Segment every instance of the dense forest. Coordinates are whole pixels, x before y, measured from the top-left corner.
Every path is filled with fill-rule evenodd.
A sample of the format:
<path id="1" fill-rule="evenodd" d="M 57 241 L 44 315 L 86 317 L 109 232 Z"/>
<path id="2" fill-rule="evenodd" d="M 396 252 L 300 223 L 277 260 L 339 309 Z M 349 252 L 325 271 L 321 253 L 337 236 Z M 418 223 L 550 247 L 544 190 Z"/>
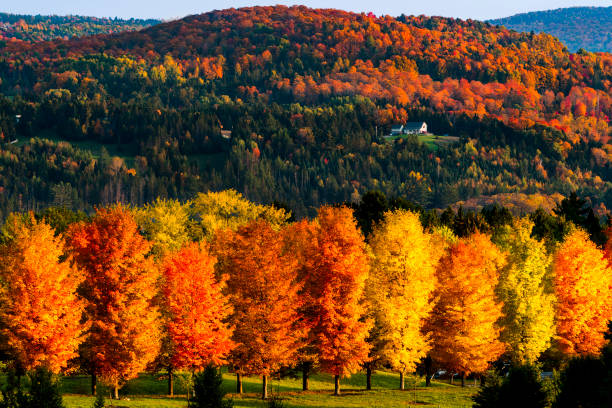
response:
<path id="1" fill-rule="evenodd" d="M 612 52 L 612 7 L 573 7 L 553 10 L 523 13 L 508 17 L 489 21 L 490 23 L 502 25 L 510 29 L 525 32 L 544 32 L 559 38 L 574 53 L 581 48 L 593 52 Z"/>
<path id="2" fill-rule="evenodd" d="M 125 31 L 135 31 L 161 22 L 158 20 L 150 19 L 146 20 L 138 19 L 118 19 L 78 16 L 65 16 L 23 15 L 4 13 L 0 13 L 0 40 L 14 39 L 26 41 L 44 41 L 56 39 L 64 39 L 99 34 L 107 34 Z"/>
<path id="3" fill-rule="evenodd" d="M 563 44 L 548 34 L 519 33 L 481 22 L 419 16 L 382 17 L 331 10 L 276 6 L 224 10 L 198 15 L 133 32 L 37 43 L 5 42 L 0 49 L 0 213 L 41 208 L 53 204 L 89 210 L 95 205 L 121 201 L 141 205 L 159 196 L 186 199 L 199 191 L 234 188 L 256 202 L 285 201 L 298 216 L 313 215 L 322 203 L 357 202 L 364 191 L 377 189 L 391 196 L 402 196 L 427 208 L 443 208 L 458 201 L 492 196 L 524 198 L 531 202 L 548 202 L 552 196 L 577 191 L 602 215 L 612 204 L 609 118 L 612 113 L 612 55 L 583 52 L 571 55 Z M 425 120 L 434 134 L 458 136 L 458 143 L 432 146 L 413 135 L 391 141 L 384 138 L 394 123 Z M 515 212 L 525 211 L 519 202 Z"/>

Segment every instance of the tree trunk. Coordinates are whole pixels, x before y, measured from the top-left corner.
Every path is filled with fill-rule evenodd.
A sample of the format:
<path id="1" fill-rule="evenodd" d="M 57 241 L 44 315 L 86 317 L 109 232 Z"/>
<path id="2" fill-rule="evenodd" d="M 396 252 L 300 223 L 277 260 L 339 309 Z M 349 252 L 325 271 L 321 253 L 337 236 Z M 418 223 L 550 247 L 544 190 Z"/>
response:
<path id="1" fill-rule="evenodd" d="M 168 369 L 168 395 L 172 397 L 174 396 L 174 382 L 173 371 L 171 367 L 169 368 Z"/>
<path id="2" fill-rule="evenodd" d="M 236 373 L 236 391 L 238 394 L 242 394 L 243 391 L 241 374 L 240 373 Z"/>
<path id="3" fill-rule="evenodd" d="M 334 384 L 335 388 L 334 393 L 335 396 L 339 396 L 340 394 L 340 377 L 339 375 L 335 375 L 334 378 Z"/>
<path id="4" fill-rule="evenodd" d="M 113 387 L 113 398 L 116 400 L 120 399 L 119 398 L 119 388 L 118 384 L 115 384 Z"/>
<path id="5" fill-rule="evenodd" d="M 263 375 L 262 378 L 262 399 L 265 400 L 267 399 L 268 395 L 268 379 L 267 375 Z"/>
<path id="6" fill-rule="evenodd" d="M 452 386 L 454 383 L 454 373 L 450 373 L 450 379 L 449 381 Z"/>
<path id="7" fill-rule="evenodd" d="M 474 385 L 475 387 L 478 386 L 478 378 L 475 374 L 474 376 Z"/>
<path id="8" fill-rule="evenodd" d="M 427 356 L 425 359 L 426 380 L 426 387 L 430 387 L 431 386 L 432 366 L 432 360 L 430 356 Z"/>
<path id="9" fill-rule="evenodd" d="M 309 363 L 304 362 L 303 364 L 302 362 L 302 385 L 303 391 L 308 391 L 309 389 L 309 375 L 310 367 Z"/>
<path id="10" fill-rule="evenodd" d="M 466 375 L 464 371 L 461 375 L 461 387 L 465 387 L 465 383 Z"/>
<path id="11" fill-rule="evenodd" d="M 404 379 L 404 373 L 402 372 L 400 372 L 400 379 L 399 377 L 400 383 L 400 388 L 398 389 L 403 390 L 405 389 L 404 382 L 405 384 Z"/>
<path id="12" fill-rule="evenodd" d="M 368 364 L 366 370 L 366 388 L 367 390 L 371 390 L 372 388 L 372 369 L 370 364 Z"/>
<path id="13" fill-rule="evenodd" d="M 92 396 L 96 396 L 97 388 L 97 377 L 95 373 L 92 373 L 91 378 L 91 394 Z"/>

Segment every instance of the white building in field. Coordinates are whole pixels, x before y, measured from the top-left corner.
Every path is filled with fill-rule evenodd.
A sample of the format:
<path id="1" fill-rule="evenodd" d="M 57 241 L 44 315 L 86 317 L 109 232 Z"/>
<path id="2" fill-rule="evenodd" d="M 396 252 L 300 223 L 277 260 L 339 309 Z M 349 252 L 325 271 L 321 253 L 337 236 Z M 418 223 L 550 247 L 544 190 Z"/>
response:
<path id="1" fill-rule="evenodd" d="M 426 134 L 428 131 L 427 122 L 409 122 L 403 125 L 392 125 L 390 136 L 394 136 L 412 134 Z"/>

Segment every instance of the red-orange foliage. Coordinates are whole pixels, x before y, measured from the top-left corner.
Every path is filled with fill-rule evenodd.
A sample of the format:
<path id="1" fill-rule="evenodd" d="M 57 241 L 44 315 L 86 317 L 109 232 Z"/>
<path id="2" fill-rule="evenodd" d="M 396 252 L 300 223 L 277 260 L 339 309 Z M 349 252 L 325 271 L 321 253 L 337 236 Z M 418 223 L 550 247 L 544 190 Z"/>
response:
<path id="1" fill-rule="evenodd" d="M 366 340 L 371 323 L 363 320 L 365 309 L 361 301 L 369 267 L 365 249 L 364 239 L 357 227 L 351 210 L 347 208 L 321 207 L 313 227 L 311 242 L 304 258 L 305 262 L 304 290 L 308 303 L 306 316 L 311 319 L 309 340 L 317 350 L 319 364 L 322 370 L 337 376 L 347 376 L 358 370 L 368 357 L 369 347 Z"/>
<path id="2" fill-rule="evenodd" d="M 451 246 L 441 260 L 438 269 L 438 287 L 435 292 L 436 302 L 427 327 L 431 334 L 432 344 L 431 356 L 449 370 L 460 373 L 468 374 L 472 372 L 481 373 L 488 369 L 489 363 L 500 356 L 506 348 L 499 340 L 500 328 L 497 321 L 502 317 L 502 304 L 498 303 L 495 291 L 498 281 L 498 270 L 504 265 L 504 257 L 486 235 L 477 233 L 472 236 L 462 240 Z"/>
<path id="3" fill-rule="evenodd" d="M 0 318 L 3 322 L 1 333 L 7 341 L 8 349 L 19 369 L 31 370 L 42 365 L 55 373 L 67 367 L 68 361 L 77 355 L 77 348 L 82 339 L 83 326 L 81 320 L 84 303 L 77 297 L 76 290 L 82 279 L 82 273 L 75 267 L 71 266 L 71 258 L 65 258 L 64 241 L 61 237 L 55 237 L 53 228 L 42 222 L 37 222 L 33 218 L 27 222 L 20 222 L 13 218 L 12 232 L 13 236 L 0 250 L 0 298 Z"/>
<path id="4" fill-rule="evenodd" d="M 111 208 L 99 209 L 91 222 L 77 224 L 69 230 L 69 244 L 76 260 L 85 273 L 85 280 L 81 289 L 82 296 L 87 301 L 86 314 L 90 326 L 86 339 L 81 348 L 82 358 L 86 363 L 86 368 L 116 387 L 125 381 L 137 376 L 158 353 L 160 342 L 159 313 L 152 303 L 155 295 L 158 271 L 148 254 L 151 246 L 140 234 L 138 226 L 126 208 L 119 206 Z"/>
<path id="5" fill-rule="evenodd" d="M 194 243 L 182 249 L 170 254 L 165 258 L 163 266 L 163 302 L 167 316 L 167 335 L 169 339 L 171 367 L 177 369 L 201 370 L 209 364 L 222 365 L 234 345 L 231 339 L 233 330 L 226 324 L 231 311 L 228 297 L 222 294 L 226 279 L 225 275 L 219 281 L 215 275 L 214 267 L 216 260 L 202 244 Z"/>
<path id="6" fill-rule="evenodd" d="M 228 276 L 227 287 L 234 309 L 231 320 L 235 328 L 233 338 L 237 345 L 230 355 L 229 360 L 237 373 L 247 375 L 255 374 L 267 376 L 277 371 L 280 367 L 294 365 L 302 336 L 297 324 L 299 316 L 297 310 L 300 304 L 297 294 L 300 286 L 296 283 L 297 271 L 297 263 L 293 255 L 283 250 L 282 233 L 275 231 L 266 221 L 255 221 L 235 231 L 223 230 L 216 232 L 215 248 L 218 258 L 218 271 Z"/>
<path id="7" fill-rule="evenodd" d="M 423 105 L 438 110 L 492 116 L 520 129 L 541 122 L 579 137 L 608 140 L 608 119 L 612 114 L 611 80 L 612 58 L 609 54 L 570 54 L 561 42 L 546 34 L 528 35 L 474 21 L 466 21 L 436 17 L 378 17 L 335 10 L 277 6 L 222 10 L 195 16 L 132 33 L 84 38 L 76 40 L 34 43 L 9 42 L 2 52 L 11 70 L 38 73 L 37 89 L 62 88 L 61 83 L 67 79 L 84 82 L 89 72 L 44 74 L 50 62 L 104 52 L 108 55 L 129 56 L 144 70 L 169 69 L 186 78 L 214 81 L 223 80 L 234 73 L 239 80 L 235 87 L 251 94 L 292 93 L 297 100 L 312 101 L 332 95 L 359 94 L 405 106 Z M 173 59 L 173 66 L 158 65 L 170 55 Z M 266 74 L 267 84 L 257 79 Z M 51 78 L 57 82 L 47 84 L 45 78 Z M 265 25 L 266 32 L 253 28 Z M 312 65 L 304 68 L 306 60 Z"/>
<path id="8" fill-rule="evenodd" d="M 603 253 L 589 238 L 587 233 L 579 229 L 570 234 L 559 248 L 554 258 L 555 284 L 555 289 L 557 296 L 557 339 L 561 350 L 570 355 L 578 355 L 599 354 L 605 342 L 605 334 L 608 328 L 608 323 L 612 318 L 612 272 Z"/>

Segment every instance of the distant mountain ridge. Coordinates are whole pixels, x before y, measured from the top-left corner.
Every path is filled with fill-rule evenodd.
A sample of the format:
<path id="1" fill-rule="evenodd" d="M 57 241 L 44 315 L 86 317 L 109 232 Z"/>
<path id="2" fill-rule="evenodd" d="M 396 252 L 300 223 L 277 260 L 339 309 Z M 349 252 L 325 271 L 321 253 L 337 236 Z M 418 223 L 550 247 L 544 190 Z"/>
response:
<path id="1" fill-rule="evenodd" d="M 524 13 L 500 19 L 488 20 L 492 24 L 498 24 L 517 31 L 528 32 L 533 31 L 538 33 L 543 32 L 557 37 L 567 46 L 570 51 L 575 52 L 581 48 L 593 52 L 612 52 L 612 7 L 573 7 L 552 10 Z"/>
<path id="2" fill-rule="evenodd" d="M 131 19 L 105 18 L 71 15 L 66 16 L 46 15 L 24 15 L 4 13 L 0 13 L 0 40 L 16 39 L 30 42 L 51 40 L 59 38 L 64 39 L 99 34 L 107 34 L 139 30 L 160 23 L 160 20 L 150 19 Z"/>

